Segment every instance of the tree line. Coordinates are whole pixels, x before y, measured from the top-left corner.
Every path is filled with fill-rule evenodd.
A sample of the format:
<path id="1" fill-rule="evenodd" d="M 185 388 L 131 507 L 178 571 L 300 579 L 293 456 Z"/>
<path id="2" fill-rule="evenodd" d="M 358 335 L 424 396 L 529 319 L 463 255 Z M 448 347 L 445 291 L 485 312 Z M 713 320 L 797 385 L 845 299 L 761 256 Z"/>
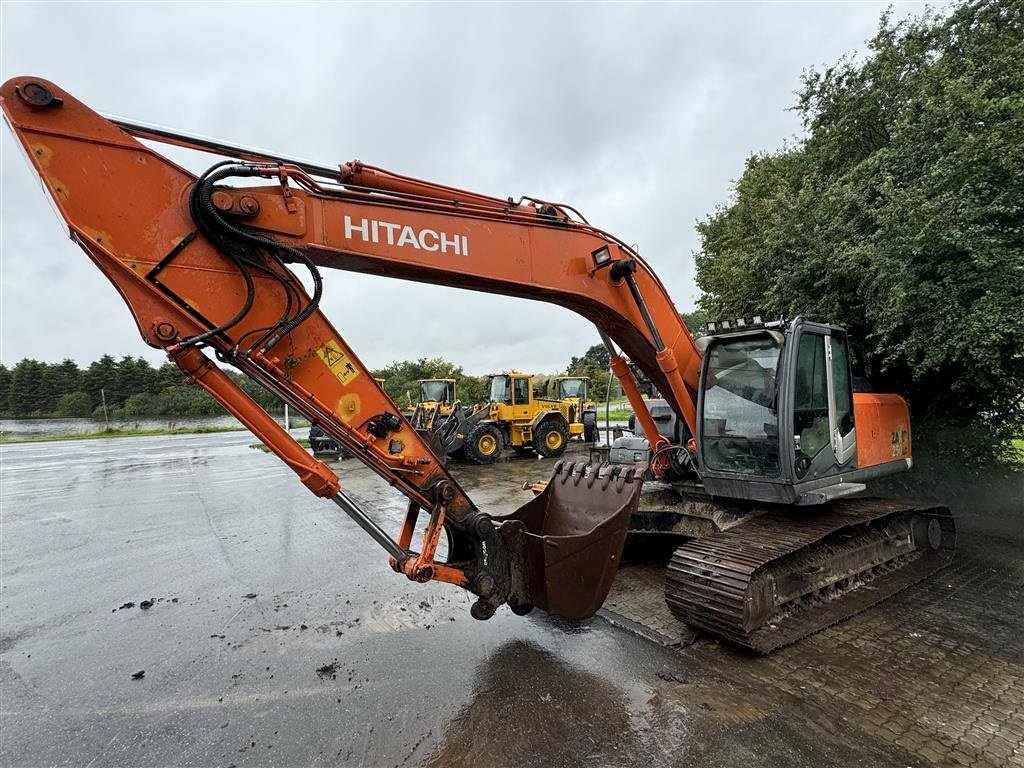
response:
<path id="1" fill-rule="evenodd" d="M 47 417 L 114 419 L 144 417 L 208 417 L 224 415 L 222 407 L 202 389 L 188 383 L 180 370 L 170 362 L 154 368 L 144 358 L 127 356 L 117 360 L 108 354 L 84 368 L 71 359 L 55 364 L 25 358 L 11 368 L 0 363 L 0 415 L 16 418 Z M 455 379 L 457 398 L 468 404 L 486 402 L 488 395 L 486 378 L 465 373 L 463 367 L 442 358 L 423 358 L 396 362 L 371 372 L 375 378 L 383 379 L 385 391 L 401 407 L 412 407 L 419 401 L 419 379 Z M 591 397 L 603 401 L 608 379 L 607 354 L 599 344 L 579 358 L 573 356 L 567 371 L 569 375 L 591 376 Z M 284 404 L 250 379 L 228 369 L 227 374 L 268 412 L 282 413 Z M 541 380 L 558 374 L 539 376 Z"/>
<path id="2" fill-rule="evenodd" d="M 203 417 L 223 415 L 224 411 L 216 401 L 199 387 L 189 384 L 178 367 L 169 362 L 154 368 L 144 358 L 127 356 L 117 360 L 108 354 L 83 369 L 75 361 L 68 359 L 60 363 L 48 363 L 30 359 L 23 359 L 11 368 L 0 364 L 0 413 L 9 417 L 88 417 L 98 418 L 169 417 Z M 283 407 L 278 400 L 246 377 L 229 371 L 229 375 L 268 411 L 280 411 Z"/>

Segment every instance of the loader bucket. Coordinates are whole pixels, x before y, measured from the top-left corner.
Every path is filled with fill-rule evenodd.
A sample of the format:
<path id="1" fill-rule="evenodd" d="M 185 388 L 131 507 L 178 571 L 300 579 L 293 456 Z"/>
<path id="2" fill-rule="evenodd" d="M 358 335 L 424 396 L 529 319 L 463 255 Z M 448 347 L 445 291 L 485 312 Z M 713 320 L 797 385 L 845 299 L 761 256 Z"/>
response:
<path id="1" fill-rule="evenodd" d="M 602 605 L 618 569 L 631 514 L 637 510 L 642 480 L 629 468 L 559 462 L 544 490 L 511 515 L 493 518 L 508 546 L 513 587 L 510 602 L 514 609 L 534 606 L 552 614 L 575 620 L 591 617 Z"/>

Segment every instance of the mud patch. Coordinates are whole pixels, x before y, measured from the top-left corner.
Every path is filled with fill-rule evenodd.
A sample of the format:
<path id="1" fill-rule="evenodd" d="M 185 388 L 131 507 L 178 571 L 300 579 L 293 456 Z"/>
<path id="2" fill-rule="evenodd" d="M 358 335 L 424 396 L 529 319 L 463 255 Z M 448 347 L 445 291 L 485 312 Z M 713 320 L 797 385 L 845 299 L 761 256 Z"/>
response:
<path id="1" fill-rule="evenodd" d="M 335 660 L 318 668 L 316 671 L 317 676 L 322 680 L 335 680 L 337 676 L 339 664 L 337 658 Z"/>

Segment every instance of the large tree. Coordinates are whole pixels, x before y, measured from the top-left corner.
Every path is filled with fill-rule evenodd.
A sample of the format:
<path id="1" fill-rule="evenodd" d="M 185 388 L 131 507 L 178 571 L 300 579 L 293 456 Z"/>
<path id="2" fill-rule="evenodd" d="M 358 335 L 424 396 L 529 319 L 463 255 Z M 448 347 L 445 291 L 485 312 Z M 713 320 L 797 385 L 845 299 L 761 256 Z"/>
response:
<path id="1" fill-rule="evenodd" d="M 9 390 L 9 409 L 12 414 L 29 416 L 45 414 L 52 394 L 48 389 L 48 384 L 45 380 L 47 376 L 47 364 L 39 361 L 28 359 L 24 359 L 17 363 L 11 372 Z"/>
<path id="2" fill-rule="evenodd" d="M 804 121 L 805 138 L 776 153 L 749 157 L 731 202 L 698 225 L 703 247 L 697 257 L 698 283 L 705 292 L 701 304 L 712 316 L 797 315 L 847 326 L 860 344 L 859 363 L 879 387 L 908 394 L 916 423 L 949 434 L 949 427 L 978 427 L 998 445 L 1024 431 L 1024 57 L 1024 4 L 1017 0 L 982 0 L 896 22 L 886 13 L 864 59 L 847 58 L 825 71 L 806 71 L 796 108 Z"/>

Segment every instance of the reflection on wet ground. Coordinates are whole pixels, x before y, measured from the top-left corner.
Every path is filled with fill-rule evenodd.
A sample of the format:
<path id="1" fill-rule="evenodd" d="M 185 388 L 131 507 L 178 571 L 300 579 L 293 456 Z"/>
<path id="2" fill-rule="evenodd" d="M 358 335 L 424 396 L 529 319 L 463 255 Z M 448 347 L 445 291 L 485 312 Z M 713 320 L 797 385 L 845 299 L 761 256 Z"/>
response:
<path id="1" fill-rule="evenodd" d="M 504 609 L 488 623 L 470 619 L 468 595 L 445 585 L 415 585 L 390 572 L 384 554 L 332 506 L 310 496 L 274 458 L 248 449 L 249 435 L 225 434 L 1 447 L 2 621 L 0 628 L 0 763 L 7 765 L 189 765 L 670 766 L 825 766 L 1024 765 L 1023 511 L 1007 503 L 961 515 L 961 554 L 951 568 L 876 608 L 764 659 L 705 640 L 684 649 L 664 647 L 598 619 L 570 627 L 536 614 L 522 620 Z M 548 475 L 552 462 L 519 458 L 496 467 L 455 467 L 459 480 L 484 511 L 507 512 L 527 499 L 521 484 Z M 368 504 L 383 527 L 396 531 L 404 506 L 388 486 L 350 460 L 336 464 L 348 490 Z"/>
<path id="2" fill-rule="evenodd" d="M 649 751 L 649 744 L 644 744 L 631 715 L 629 698 L 627 692 L 586 669 L 568 663 L 558 655 L 528 641 L 514 640 L 504 644 L 477 669 L 470 702 L 457 712 L 429 762 L 430 766 L 479 766 L 490 753 L 498 758 L 514 756 L 521 765 L 563 765 L 584 759 L 594 765 L 618 764 L 617 754 L 634 755 Z"/>

